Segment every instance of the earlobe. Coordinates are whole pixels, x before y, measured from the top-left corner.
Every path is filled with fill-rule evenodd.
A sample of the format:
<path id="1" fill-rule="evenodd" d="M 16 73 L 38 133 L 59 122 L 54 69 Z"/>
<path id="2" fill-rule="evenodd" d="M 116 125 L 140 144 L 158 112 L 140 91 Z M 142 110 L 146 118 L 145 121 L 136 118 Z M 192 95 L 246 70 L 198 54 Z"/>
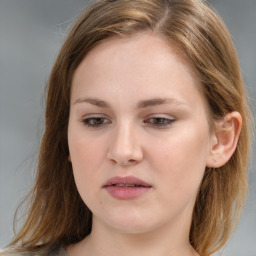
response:
<path id="1" fill-rule="evenodd" d="M 215 125 L 215 131 L 213 135 L 211 146 L 207 161 L 207 167 L 217 168 L 222 166 L 226 164 L 232 156 L 235 151 L 238 141 L 242 125 L 242 118 L 239 112 L 234 111 L 226 115 L 223 119 L 216 122 Z"/>

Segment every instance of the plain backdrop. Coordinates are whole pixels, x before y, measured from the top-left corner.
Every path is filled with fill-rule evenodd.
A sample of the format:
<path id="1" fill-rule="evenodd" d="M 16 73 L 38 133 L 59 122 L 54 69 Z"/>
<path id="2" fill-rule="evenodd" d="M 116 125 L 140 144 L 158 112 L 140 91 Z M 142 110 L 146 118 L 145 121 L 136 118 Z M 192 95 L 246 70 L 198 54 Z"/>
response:
<path id="1" fill-rule="evenodd" d="M 12 220 L 16 208 L 31 187 L 37 159 L 38 150 L 43 128 L 44 112 L 44 89 L 47 79 L 55 58 L 69 28 L 90 1 L 81 0 L 0 0 L 0 248 L 5 246 L 10 240 L 12 236 Z M 212 4 L 216 7 L 229 29 L 237 48 L 244 78 L 250 95 L 252 108 L 255 109 L 256 87 L 256 0 L 211 0 Z M 255 158 L 253 158 L 249 174 L 249 186 L 250 190 L 249 199 L 237 230 L 222 253 L 225 256 L 256 256 L 256 185 Z"/>

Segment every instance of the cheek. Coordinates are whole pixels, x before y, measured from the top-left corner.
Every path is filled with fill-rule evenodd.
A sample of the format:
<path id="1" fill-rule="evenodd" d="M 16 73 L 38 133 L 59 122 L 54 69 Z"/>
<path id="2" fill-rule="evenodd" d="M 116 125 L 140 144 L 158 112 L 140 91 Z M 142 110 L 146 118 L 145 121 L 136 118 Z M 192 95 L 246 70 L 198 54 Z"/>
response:
<path id="1" fill-rule="evenodd" d="M 84 131 L 80 133 L 77 129 L 74 133 L 71 128 L 69 131 L 69 148 L 72 165 L 73 171 L 74 176 L 77 188 L 80 194 L 84 201 L 86 201 L 86 195 L 93 193 L 92 189 L 96 185 L 101 185 L 101 179 L 102 175 L 100 175 L 101 166 L 104 160 L 105 151 L 104 150 L 102 141 L 94 139 L 90 136 L 84 134 Z"/>
<path id="2" fill-rule="evenodd" d="M 162 174 L 155 178 L 161 179 L 161 183 L 165 184 L 164 188 L 165 192 L 172 192 L 191 193 L 196 192 L 199 186 L 205 170 L 208 150 L 208 140 L 209 136 L 206 129 L 197 129 L 191 126 L 189 131 L 185 130 L 185 129 L 171 135 L 165 140 L 154 143 L 154 147 L 151 152 L 151 160 L 150 164 L 159 174 Z"/>
<path id="3" fill-rule="evenodd" d="M 78 128 L 70 126 L 68 133 L 68 138 L 69 150 L 72 163 L 74 171 L 81 171 L 85 173 L 90 170 L 95 171 L 90 169 L 95 169 L 99 163 L 103 160 L 103 156 L 105 152 L 104 149 L 104 142 L 101 138 L 93 136 L 89 133 L 80 128 Z"/>
<path id="4" fill-rule="evenodd" d="M 190 165 L 191 163 L 205 165 L 205 161 L 207 156 L 208 149 L 207 136 L 204 136 L 204 134 L 196 136 L 198 134 L 192 132 L 189 134 L 183 133 L 179 134 L 175 134 L 175 136 L 171 136 L 167 139 L 160 141 L 155 141 L 154 146 L 151 151 L 152 159 L 159 161 L 162 166 L 177 167 L 177 164 L 183 166 Z M 176 163 L 176 165 L 173 164 Z"/>

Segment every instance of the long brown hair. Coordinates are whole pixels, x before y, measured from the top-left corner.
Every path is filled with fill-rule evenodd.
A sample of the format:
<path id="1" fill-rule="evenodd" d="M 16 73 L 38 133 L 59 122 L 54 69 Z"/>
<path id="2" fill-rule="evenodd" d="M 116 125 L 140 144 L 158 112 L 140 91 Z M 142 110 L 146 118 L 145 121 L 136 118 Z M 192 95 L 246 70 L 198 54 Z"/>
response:
<path id="1" fill-rule="evenodd" d="M 69 116 L 71 83 L 74 72 L 89 51 L 98 44 L 111 37 L 123 37 L 148 30 L 154 31 L 156 35 L 161 36 L 166 42 L 176 46 L 194 71 L 201 84 L 202 91 L 209 106 L 210 120 L 222 118 L 226 114 L 233 111 L 238 111 L 242 115 L 243 124 L 239 141 L 235 152 L 229 162 L 220 168 L 212 169 L 206 169 L 194 209 L 190 234 L 190 242 L 197 252 L 202 256 L 211 254 L 222 247 L 226 242 L 232 231 L 234 220 L 239 216 L 247 191 L 246 171 L 248 156 L 250 128 L 250 111 L 247 104 L 247 99 L 244 85 L 241 77 L 239 65 L 232 41 L 222 21 L 209 5 L 204 0 L 100 0 L 91 5 L 81 16 L 73 27 L 60 51 L 52 70 L 48 85 L 45 121 L 45 131 L 42 139 L 36 178 L 34 186 L 28 197 L 29 203 L 24 224 L 9 246 L 20 246 L 29 251 L 36 250 L 40 244 L 42 249 L 57 244 L 67 245 L 80 241 L 91 232 L 92 214 L 80 197 L 75 184 L 71 165 L 68 159 L 69 152 L 67 138 L 67 131 Z"/>

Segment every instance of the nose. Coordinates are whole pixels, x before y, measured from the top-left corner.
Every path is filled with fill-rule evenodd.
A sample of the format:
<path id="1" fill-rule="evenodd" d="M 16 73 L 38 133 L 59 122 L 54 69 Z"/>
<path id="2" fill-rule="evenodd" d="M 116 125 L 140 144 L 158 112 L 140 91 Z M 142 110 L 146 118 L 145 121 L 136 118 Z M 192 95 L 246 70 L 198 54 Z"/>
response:
<path id="1" fill-rule="evenodd" d="M 126 123 L 118 126 L 116 130 L 113 130 L 113 136 L 111 137 L 111 141 L 109 149 L 107 156 L 107 158 L 113 162 L 118 164 L 122 166 L 129 166 L 134 165 L 140 162 L 143 158 L 143 152 L 140 143 L 141 142 L 136 131 L 136 128 L 131 125 L 133 124 L 128 124 Z"/>

